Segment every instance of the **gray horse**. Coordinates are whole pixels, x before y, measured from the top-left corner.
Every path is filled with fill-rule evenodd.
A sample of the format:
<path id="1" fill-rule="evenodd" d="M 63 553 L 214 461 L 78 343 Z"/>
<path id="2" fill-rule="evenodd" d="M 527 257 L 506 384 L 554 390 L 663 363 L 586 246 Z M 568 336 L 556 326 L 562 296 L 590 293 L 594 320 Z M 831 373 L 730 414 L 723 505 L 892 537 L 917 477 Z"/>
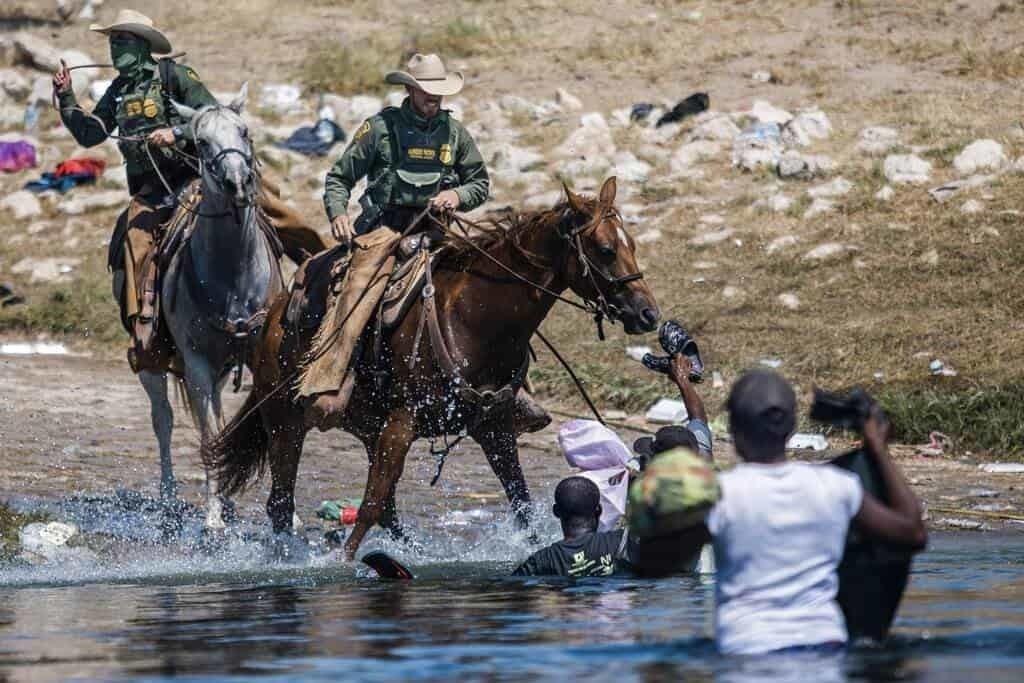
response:
<path id="1" fill-rule="evenodd" d="M 224 426 L 220 393 L 233 368 L 247 360 L 248 341 L 258 330 L 269 303 L 284 288 L 279 264 L 269 240 L 257 223 L 256 204 L 259 188 L 248 130 L 240 115 L 248 93 L 245 84 L 229 106 L 210 106 L 197 110 L 175 103 L 178 112 L 189 121 L 200 159 L 202 194 L 192 234 L 167 265 L 161 289 L 163 315 L 175 344 L 184 361 L 184 386 L 194 421 L 204 443 Z M 150 400 L 152 421 L 159 445 L 161 468 L 161 498 L 168 503 L 177 498 L 170 451 L 173 415 L 168 395 L 166 374 L 143 371 L 138 374 Z M 223 499 L 218 496 L 207 471 L 206 492 L 206 528 L 223 528 Z"/>

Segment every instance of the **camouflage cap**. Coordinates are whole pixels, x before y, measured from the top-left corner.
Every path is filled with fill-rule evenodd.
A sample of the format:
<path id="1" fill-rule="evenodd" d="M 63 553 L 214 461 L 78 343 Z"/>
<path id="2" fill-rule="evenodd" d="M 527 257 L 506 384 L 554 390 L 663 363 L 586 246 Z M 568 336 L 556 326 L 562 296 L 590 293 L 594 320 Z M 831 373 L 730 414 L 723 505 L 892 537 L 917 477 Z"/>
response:
<path id="1" fill-rule="evenodd" d="M 720 497 L 720 490 L 715 472 L 707 462 L 688 449 L 676 448 L 657 455 L 637 480 L 630 486 L 627 518 L 630 531 L 639 538 L 662 536 L 682 531 L 701 523 L 710 509 Z"/>

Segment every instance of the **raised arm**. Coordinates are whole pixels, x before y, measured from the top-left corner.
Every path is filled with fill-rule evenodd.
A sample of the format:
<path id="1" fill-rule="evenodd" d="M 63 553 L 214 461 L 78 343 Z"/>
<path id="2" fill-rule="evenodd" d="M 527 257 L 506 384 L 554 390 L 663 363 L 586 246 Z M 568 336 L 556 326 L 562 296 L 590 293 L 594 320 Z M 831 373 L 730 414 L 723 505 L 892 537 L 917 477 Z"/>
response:
<path id="1" fill-rule="evenodd" d="M 114 88 L 108 88 L 90 115 L 80 109 L 73 90 L 70 72 L 62 60 L 61 67 L 54 75 L 53 82 L 62 121 L 77 142 L 84 147 L 93 147 L 105 141 L 116 125 L 115 115 Z"/>
<path id="2" fill-rule="evenodd" d="M 927 542 L 927 532 L 923 522 L 920 502 L 909 486 L 900 470 L 891 459 L 888 449 L 888 441 L 891 430 L 890 423 L 881 408 L 875 404 L 864 426 L 864 439 L 865 449 L 874 459 L 884 483 L 888 504 L 883 503 L 865 491 L 861 507 L 853 519 L 859 529 L 868 536 L 917 549 L 923 549 Z"/>
<path id="3" fill-rule="evenodd" d="M 692 371 L 692 363 L 687 357 L 680 353 L 673 356 L 671 360 L 670 375 L 678 388 L 690 419 L 695 419 L 707 424 L 707 416 L 703 402 L 689 378 Z"/>

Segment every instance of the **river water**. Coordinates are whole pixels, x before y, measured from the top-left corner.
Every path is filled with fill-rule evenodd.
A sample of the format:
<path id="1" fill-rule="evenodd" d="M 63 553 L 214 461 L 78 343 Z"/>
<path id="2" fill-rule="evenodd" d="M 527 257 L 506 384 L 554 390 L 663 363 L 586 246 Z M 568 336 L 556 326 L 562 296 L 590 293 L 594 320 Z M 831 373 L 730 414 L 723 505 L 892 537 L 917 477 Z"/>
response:
<path id="1" fill-rule="evenodd" d="M 520 680 L 524 679 L 791 681 L 893 680 L 938 681 L 1019 681 L 1024 679 L 1024 537 L 1005 534 L 934 534 L 929 551 L 920 557 L 890 641 L 882 647 L 857 646 L 844 655 L 726 658 L 717 654 L 710 639 L 714 583 L 713 574 L 660 580 L 518 580 L 504 577 L 531 548 L 494 508 L 451 511 L 418 538 L 420 548 L 409 550 L 372 537 L 365 548 L 385 547 L 410 564 L 418 577 L 413 582 L 381 581 L 366 567 L 342 563 L 331 551 L 303 553 L 304 546 L 269 545 L 254 525 L 212 542 L 185 530 L 186 541 L 158 542 L 143 509 L 131 510 L 131 499 L 85 499 L 62 503 L 61 512 L 96 532 L 101 525 L 107 545 L 89 551 L 70 549 L 66 557 L 39 565 L 0 568 L 0 680 L 188 678 L 192 680 Z M 541 533 L 552 537 L 556 530 L 548 524 Z"/>

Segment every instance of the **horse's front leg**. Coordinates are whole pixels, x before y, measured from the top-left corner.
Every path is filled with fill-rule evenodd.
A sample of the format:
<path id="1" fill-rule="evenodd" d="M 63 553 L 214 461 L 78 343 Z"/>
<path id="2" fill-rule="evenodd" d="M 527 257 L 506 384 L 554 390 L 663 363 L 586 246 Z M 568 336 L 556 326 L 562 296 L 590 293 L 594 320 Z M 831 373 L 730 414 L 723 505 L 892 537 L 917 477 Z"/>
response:
<path id="1" fill-rule="evenodd" d="M 158 442 L 161 476 L 159 490 L 161 502 L 164 506 L 168 506 L 174 502 L 177 494 L 177 489 L 173 471 L 171 452 L 171 439 L 173 427 L 173 409 L 168 397 L 167 374 L 143 370 L 138 373 L 139 379 L 147 394 L 151 408 L 151 423 Z"/>
<path id="2" fill-rule="evenodd" d="M 217 383 L 217 374 L 213 372 L 207 360 L 198 354 L 185 353 L 185 373 L 186 387 L 193 415 L 202 444 L 212 440 L 218 431 L 221 420 L 215 409 L 220 402 L 215 400 L 215 394 L 218 390 Z M 223 511 L 222 498 L 216 493 L 216 484 L 209 468 L 205 468 L 205 493 L 207 512 L 204 526 L 209 529 L 223 529 L 225 525 L 222 517 Z"/>
<path id="3" fill-rule="evenodd" d="M 345 545 L 346 557 L 351 560 L 369 529 L 385 520 L 394 522 L 393 498 L 395 488 L 402 474 L 407 453 L 415 437 L 414 420 L 411 410 L 399 407 L 390 414 L 378 439 L 371 459 L 363 501 L 358 512 L 356 523 Z"/>
<path id="4" fill-rule="evenodd" d="M 513 412 L 511 406 L 472 429 L 469 434 L 482 448 L 489 463 L 500 482 L 509 501 L 517 522 L 523 528 L 528 528 L 531 521 L 531 496 L 519 460 L 517 443 L 515 438 Z"/>

